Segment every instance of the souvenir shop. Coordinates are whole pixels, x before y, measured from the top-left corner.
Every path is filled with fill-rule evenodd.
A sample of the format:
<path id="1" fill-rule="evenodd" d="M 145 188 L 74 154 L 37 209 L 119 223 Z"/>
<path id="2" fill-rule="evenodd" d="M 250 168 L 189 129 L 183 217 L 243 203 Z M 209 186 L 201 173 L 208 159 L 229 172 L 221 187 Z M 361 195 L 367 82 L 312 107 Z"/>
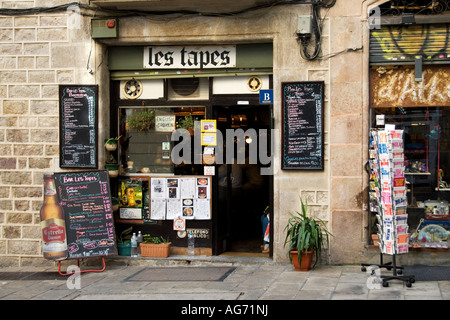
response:
<path id="1" fill-rule="evenodd" d="M 409 244 L 409 251 L 432 250 L 431 252 L 449 252 L 450 217 L 449 212 L 450 190 L 450 98 L 449 94 L 450 72 L 450 57 L 447 45 L 449 38 L 449 24 L 404 24 L 383 25 L 380 29 L 372 30 L 370 40 L 370 125 L 372 129 L 371 145 L 375 144 L 380 132 L 390 131 L 402 134 L 402 140 L 390 139 L 390 147 L 394 155 L 385 159 L 391 164 L 394 182 L 392 193 L 398 187 L 405 187 L 406 193 L 407 224 L 403 224 L 410 230 L 402 230 L 410 236 L 402 241 Z M 380 231 L 376 209 L 371 208 L 372 213 L 370 223 L 373 244 L 382 246 L 386 243 L 386 234 Z M 374 193 L 377 179 L 371 176 L 371 199 L 378 196 Z M 395 151 L 402 155 L 403 162 L 396 165 Z M 394 194 L 394 201 L 401 199 Z M 401 253 L 402 249 L 397 247 L 397 252 Z M 401 241 L 396 238 L 399 247 Z"/>

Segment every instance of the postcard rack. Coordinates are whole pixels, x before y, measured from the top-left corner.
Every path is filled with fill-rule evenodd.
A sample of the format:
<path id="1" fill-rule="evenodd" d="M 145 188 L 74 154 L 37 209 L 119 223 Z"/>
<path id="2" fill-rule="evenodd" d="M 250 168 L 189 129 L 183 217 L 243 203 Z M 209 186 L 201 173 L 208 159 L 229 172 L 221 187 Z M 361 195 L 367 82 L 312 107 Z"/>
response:
<path id="1" fill-rule="evenodd" d="M 392 276 L 380 276 L 383 280 L 383 286 L 387 288 L 389 280 L 400 280 L 405 282 L 409 288 L 415 281 L 415 277 L 402 275 L 403 271 L 403 267 L 396 265 L 396 254 L 404 254 L 408 252 L 408 241 L 409 237 L 407 220 L 408 216 L 406 211 L 407 207 L 406 185 L 406 181 L 404 173 L 404 163 L 403 130 L 398 130 L 385 128 L 384 130 L 371 129 L 371 137 L 369 153 L 370 177 L 370 212 L 376 215 L 380 255 L 380 264 L 374 266 L 394 271 Z M 383 255 L 392 255 L 392 262 L 388 263 L 383 263 Z M 362 271 L 366 271 L 366 266 L 371 266 L 374 264 L 362 264 Z"/>

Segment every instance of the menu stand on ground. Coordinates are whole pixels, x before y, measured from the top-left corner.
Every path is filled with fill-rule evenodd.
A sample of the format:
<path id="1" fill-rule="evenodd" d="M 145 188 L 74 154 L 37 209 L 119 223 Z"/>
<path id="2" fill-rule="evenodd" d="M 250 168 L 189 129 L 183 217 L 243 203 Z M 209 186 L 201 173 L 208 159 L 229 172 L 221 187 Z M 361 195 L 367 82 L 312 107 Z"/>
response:
<path id="1" fill-rule="evenodd" d="M 106 265 L 104 257 L 102 257 L 102 261 L 103 265 L 102 269 L 94 270 L 85 270 L 75 271 L 67 273 L 62 273 L 61 270 L 61 261 L 58 261 L 58 273 L 63 276 L 68 276 L 79 273 L 96 272 L 102 272 L 106 269 Z M 77 259 L 77 266 L 80 267 L 80 259 Z"/>

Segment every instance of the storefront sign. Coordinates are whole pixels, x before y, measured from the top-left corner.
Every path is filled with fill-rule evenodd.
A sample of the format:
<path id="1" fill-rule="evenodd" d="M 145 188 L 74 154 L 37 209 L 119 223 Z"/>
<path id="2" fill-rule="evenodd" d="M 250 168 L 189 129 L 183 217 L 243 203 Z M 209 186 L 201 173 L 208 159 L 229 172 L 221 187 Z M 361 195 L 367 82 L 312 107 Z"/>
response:
<path id="1" fill-rule="evenodd" d="M 223 68 L 232 68 L 236 67 L 236 46 L 210 46 L 206 47 L 186 46 L 148 46 L 144 48 L 144 68 L 149 69 L 200 69 Z"/>
<path id="2" fill-rule="evenodd" d="M 260 104 L 272 104 L 273 102 L 273 90 L 260 90 Z"/>
<path id="3" fill-rule="evenodd" d="M 171 132 L 175 130 L 175 117 L 174 115 L 170 115 L 168 116 L 156 116 L 155 119 L 155 131 L 158 132 Z"/>
<path id="4" fill-rule="evenodd" d="M 438 66 L 424 66 L 423 73 L 423 81 L 419 82 L 415 81 L 415 71 L 413 67 L 401 67 L 393 69 L 392 68 L 380 67 L 371 70 L 370 80 L 372 84 L 371 93 L 371 108 L 396 107 L 415 107 L 450 106 L 450 68 L 447 66 Z"/>
<path id="5" fill-rule="evenodd" d="M 193 233 L 194 238 L 209 239 L 210 239 L 210 230 L 206 228 L 186 228 L 187 234 Z"/>
<path id="6" fill-rule="evenodd" d="M 178 231 L 184 231 L 186 226 L 186 222 L 184 218 L 183 218 L 180 217 L 173 220 L 173 230 Z"/>

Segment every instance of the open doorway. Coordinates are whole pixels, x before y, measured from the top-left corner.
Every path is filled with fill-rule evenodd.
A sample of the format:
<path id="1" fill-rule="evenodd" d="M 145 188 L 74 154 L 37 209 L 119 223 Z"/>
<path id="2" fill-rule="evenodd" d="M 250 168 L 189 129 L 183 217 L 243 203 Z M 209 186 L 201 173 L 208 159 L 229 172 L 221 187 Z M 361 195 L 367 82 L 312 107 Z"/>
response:
<path id="1" fill-rule="evenodd" d="M 263 229 L 265 225 L 261 218 L 266 211 L 270 220 L 272 197 L 272 175 L 260 170 L 270 164 L 262 162 L 259 156 L 259 139 L 267 139 L 267 156 L 271 154 L 270 138 L 272 123 L 272 105 L 247 105 L 245 106 L 218 106 L 214 107 L 215 118 L 217 119 L 217 126 L 224 136 L 224 142 L 223 150 L 225 163 L 218 168 L 218 231 L 221 239 L 222 253 L 229 255 L 271 256 L 270 246 L 264 247 Z M 257 137 L 243 136 L 235 137 L 232 144 L 226 142 L 227 129 L 237 130 L 241 128 L 245 134 L 253 131 L 257 133 Z M 234 155 L 232 163 L 225 161 L 230 152 Z M 248 155 L 257 153 L 255 158 Z M 246 141 L 238 141 L 242 138 Z"/>

